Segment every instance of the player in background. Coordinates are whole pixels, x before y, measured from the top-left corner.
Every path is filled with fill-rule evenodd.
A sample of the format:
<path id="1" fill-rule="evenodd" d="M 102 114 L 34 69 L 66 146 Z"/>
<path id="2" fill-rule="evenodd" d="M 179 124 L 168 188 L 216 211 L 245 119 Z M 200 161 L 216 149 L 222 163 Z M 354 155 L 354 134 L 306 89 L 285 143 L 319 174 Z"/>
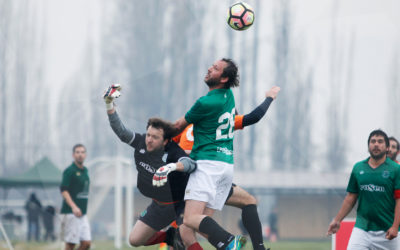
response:
<path id="1" fill-rule="evenodd" d="M 189 173 L 195 170 L 196 165 L 176 143 L 171 141 L 172 134 L 174 130 L 171 124 L 158 118 L 152 118 L 148 121 L 146 134 L 140 134 L 126 128 L 120 119 L 113 104 L 113 99 L 119 96 L 120 84 L 115 84 L 108 88 L 103 97 L 106 103 L 107 112 L 110 125 L 115 133 L 121 141 L 126 143 L 135 149 L 134 156 L 137 172 L 137 186 L 139 190 L 144 196 L 152 199 L 151 204 L 144 210 L 135 224 L 129 236 L 129 241 L 132 246 L 152 245 L 165 242 L 172 246 L 175 229 L 165 232 L 160 231 L 174 221 L 183 210 L 184 206 L 183 198 Z M 168 184 L 161 187 L 153 186 L 153 175 L 160 169 L 167 168 L 175 171 L 167 176 L 169 177 L 164 179 L 160 178 L 157 182 L 163 182 L 168 180 Z"/>
<path id="2" fill-rule="evenodd" d="M 347 188 L 347 194 L 339 211 L 335 218 L 331 222 L 328 229 L 328 235 L 336 233 L 340 227 L 340 223 L 352 209 L 358 200 L 358 205 L 356 223 L 351 235 L 347 250 L 378 249 L 397 250 L 397 238 L 400 221 L 400 167 L 386 156 L 389 146 L 389 140 L 385 132 L 381 130 L 375 130 L 370 133 L 368 140 L 368 148 L 370 155 L 368 158 L 355 164 L 353 168 Z"/>
<path id="3" fill-rule="evenodd" d="M 90 180 L 88 173 L 88 169 L 83 165 L 86 158 L 86 149 L 84 145 L 80 144 L 75 144 L 72 150 L 73 154 L 72 155 L 74 159 L 73 163 L 63 171 L 62 181 L 60 187 L 61 192 L 63 199 L 61 211 L 62 217 L 61 227 L 62 234 L 61 238 L 65 243 L 65 250 L 73 250 L 76 244 L 80 244 L 79 249 L 84 250 L 90 248 L 91 242 L 91 238 L 90 225 L 87 216 L 86 216 L 89 192 Z"/>
<path id="4" fill-rule="evenodd" d="M 216 221 L 211 218 L 215 210 L 221 210 L 227 198 L 232 184 L 233 172 L 233 135 L 235 111 L 235 101 L 231 88 L 239 86 L 238 69 L 235 63 L 230 59 L 223 59 L 215 62 L 208 70 L 204 80 L 209 88 L 208 94 L 198 99 L 186 115 L 175 122 L 175 127 L 180 131 L 193 122 L 194 144 L 190 157 L 198 162 L 196 171 L 191 174 L 185 192 L 185 199 L 184 226 L 208 236 L 208 240 L 212 245 L 218 249 L 239 249 L 246 243 L 246 238 L 240 235 L 235 236 L 223 229 Z"/>
<path id="5" fill-rule="evenodd" d="M 263 242 L 262 227 L 257 210 L 257 202 L 256 198 L 240 187 L 234 184 L 233 183 L 227 199 L 224 205 L 233 206 L 242 209 L 242 221 L 251 238 L 253 247 L 256 250 L 260 250 L 265 249 Z M 266 98 L 259 106 L 250 113 L 245 115 L 235 115 L 235 130 L 243 129 L 245 127 L 256 123 L 264 116 L 273 100 L 276 98 L 280 90 L 281 89 L 275 86 L 266 92 Z M 193 124 L 189 124 L 181 134 L 173 138 L 186 153 L 190 154 L 194 143 L 193 128 Z"/>
<path id="6" fill-rule="evenodd" d="M 396 160 L 400 150 L 400 145 L 398 141 L 395 137 L 391 136 L 393 137 L 389 137 L 389 141 L 390 145 L 388 151 L 387 156 L 398 164 L 400 164 L 400 162 Z"/>

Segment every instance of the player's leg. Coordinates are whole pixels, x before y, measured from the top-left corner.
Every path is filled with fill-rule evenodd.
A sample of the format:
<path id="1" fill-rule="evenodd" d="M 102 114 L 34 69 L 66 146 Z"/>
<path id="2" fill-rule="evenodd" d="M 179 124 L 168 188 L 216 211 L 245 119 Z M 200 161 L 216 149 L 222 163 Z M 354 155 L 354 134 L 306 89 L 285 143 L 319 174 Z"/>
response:
<path id="1" fill-rule="evenodd" d="M 179 227 L 178 235 L 179 234 L 185 247 L 189 250 L 199 250 L 203 249 L 198 242 L 195 233 L 195 231 L 191 228 L 183 224 Z M 175 246 L 174 244 L 174 248 L 175 250 Z"/>
<path id="2" fill-rule="evenodd" d="M 185 225 L 201 233 L 209 236 L 208 239 L 209 241 L 214 247 L 219 248 L 222 246 L 227 246 L 232 239 L 232 235 L 227 232 L 214 221 L 211 217 L 204 214 L 206 203 L 201 201 L 191 200 L 186 200 L 185 210 L 184 217 L 184 225 Z M 208 214 L 212 214 L 210 211 Z"/>
<path id="3" fill-rule="evenodd" d="M 76 244 L 70 243 L 65 243 L 65 250 L 73 250 Z"/>
<path id="4" fill-rule="evenodd" d="M 212 215 L 215 209 L 221 210 L 228 195 L 230 187 L 232 183 L 233 167 L 231 164 L 213 161 L 197 161 L 197 170 L 191 174 L 187 185 L 185 197 L 186 203 L 184 217 L 184 224 L 203 234 L 208 235 L 208 239 L 211 244 L 218 249 L 223 248 L 239 247 L 245 242 L 245 238 L 241 236 L 236 237 L 225 230 L 208 215 Z"/>
<path id="5" fill-rule="evenodd" d="M 255 197 L 250 194 L 242 188 L 234 184 L 232 184 L 232 186 L 231 191 L 225 204 L 227 205 L 236 207 L 242 209 L 247 206 L 250 205 L 257 205 L 257 201 Z"/>
<path id="6" fill-rule="evenodd" d="M 370 237 L 372 246 L 372 249 L 382 249 L 395 250 L 399 249 L 398 246 L 398 237 L 395 238 L 391 240 L 386 239 L 386 232 L 384 231 L 369 231 L 368 233 Z"/>
<path id="7" fill-rule="evenodd" d="M 347 249 L 348 250 L 367 250 L 371 249 L 372 245 L 371 244 L 370 238 L 367 232 L 356 227 L 353 228 L 348 244 Z"/>
<path id="8" fill-rule="evenodd" d="M 129 236 L 129 242 L 132 246 L 136 247 L 145 245 L 149 240 L 157 231 L 140 220 L 137 220 Z"/>
<path id="9" fill-rule="evenodd" d="M 91 243 L 91 241 L 81 241 L 78 250 L 86 250 L 90 249 Z"/>
<path id="10" fill-rule="evenodd" d="M 134 226 L 130 234 L 129 241 L 132 246 L 152 245 L 164 242 L 169 243 L 167 244 L 172 245 L 173 239 L 173 234 L 176 230 L 159 231 L 172 223 L 176 218 L 175 204 L 161 204 L 155 201 L 153 201 L 147 208 L 140 216 L 139 219 Z"/>
<path id="11" fill-rule="evenodd" d="M 242 209 L 242 221 L 244 226 L 248 232 L 250 237 L 252 241 L 253 247 L 254 249 L 259 250 L 265 249 L 263 242 L 262 230 L 262 226 L 259 217 L 257 209 L 257 201 L 255 197 L 250 194 L 242 188 L 234 184 L 233 183 L 230 195 L 225 204 L 231 206 L 233 206 Z"/>
<path id="12" fill-rule="evenodd" d="M 78 249 L 79 250 L 85 250 L 90 249 L 91 243 L 91 234 L 90 225 L 88 219 L 86 215 L 83 215 L 83 216 L 79 218 L 80 224 L 79 226 L 80 230 L 80 245 Z"/>
<path id="13" fill-rule="evenodd" d="M 195 236 L 195 231 L 192 229 L 184 225 L 183 225 L 179 228 L 184 227 L 183 231 L 184 232 L 180 234 L 187 234 L 186 238 L 185 243 L 186 246 L 190 246 L 197 242 L 197 238 Z M 205 208 L 204 213 L 207 216 L 212 216 L 214 212 L 214 210 Z M 208 239 L 208 235 L 206 235 L 202 233 L 198 232 L 205 238 Z M 186 232 L 188 233 L 185 233 Z"/>
<path id="14" fill-rule="evenodd" d="M 77 217 L 73 214 L 65 214 L 62 221 L 62 239 L 65 243 L 65 249 L 68 250 L 73 250 L 75 246 L 75 245 L 79 244 L 80 240 L 80 236 L 78 232 L 79 232 L 80 228 L 80 222 L 78 217 Z"/>

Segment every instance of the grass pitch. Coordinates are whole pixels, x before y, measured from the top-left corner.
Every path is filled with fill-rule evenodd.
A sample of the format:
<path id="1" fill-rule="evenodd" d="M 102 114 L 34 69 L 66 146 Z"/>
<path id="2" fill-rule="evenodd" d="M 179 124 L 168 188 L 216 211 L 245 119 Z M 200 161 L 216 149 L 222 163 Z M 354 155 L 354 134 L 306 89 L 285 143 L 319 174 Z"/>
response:
<path id="1" fill-rule="evenodd" d="M 331 242 L 329 241 L 316 242 L 298 241 L 283 241 L 272 243 L 266 242 L 264 246 L 272 248 L 270 250 L 331 250 Z M 15 250 L 63 250 L 63 245 L 61 242 L 51 243 L 39 243 L 17 242 L 13 242 L 13 246 Z M 96 250 L 111 250 L 115 249 L 113 241 L 93 241 L 91 249 Z M 142 250 L 159 250 L 158 246 L 140 247 L 136 248 L 127 246 L 128 245 L 123 244 L 121 250 L 129 250 L 135 249 Z M 205 241 L 201 241 L 200 243 L 205 250 L 210 250 L 215 249 L 209 243 Z M 253 250 L 252 246 L 249 241 L 244 248 L 244 250 Z M 0 249 L 8 249 L 3 241 L 0 241 Z"/>

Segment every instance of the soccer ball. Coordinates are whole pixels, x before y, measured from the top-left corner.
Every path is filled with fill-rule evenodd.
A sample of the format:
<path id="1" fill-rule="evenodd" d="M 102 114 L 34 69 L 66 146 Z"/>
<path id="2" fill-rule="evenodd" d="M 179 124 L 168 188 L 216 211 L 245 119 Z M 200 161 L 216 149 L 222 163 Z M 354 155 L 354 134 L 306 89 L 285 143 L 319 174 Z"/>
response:
<path id="1" fill-rule="evenodd" d="M 240 2 L 233 4 L 228 10 L 228 14 L 227 21 L 230 27 L 236 30 L 245 30 L 247 29 L 253 24 L 254 20 L 254 12 L 251 6 L 244 2 Z"/>

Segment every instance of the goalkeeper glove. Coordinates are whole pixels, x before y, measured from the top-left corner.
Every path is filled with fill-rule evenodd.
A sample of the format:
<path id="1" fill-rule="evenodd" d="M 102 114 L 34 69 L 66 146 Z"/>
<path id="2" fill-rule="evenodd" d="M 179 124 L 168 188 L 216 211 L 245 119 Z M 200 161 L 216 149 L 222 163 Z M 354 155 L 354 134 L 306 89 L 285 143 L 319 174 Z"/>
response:
<path id="1" fill-rule="evenodd" d="M 114 98 L 118 98 L 121 94 L 120 93 L 121 88 L 120 84 L 112 84 L 112 85 L 108 87 L 108 88 L 104 93 L 103 97 L 106 104 L 107 110 L 109 110 L 113 109 L 113 102 Z"/>
<path id="2" fill-rule="evenodd" d="M 177 167 L 175 163 L 170 163 L 165 166 L 162 167 L 157 170 L 153 177 L 153 186 L 155 186 L 159 187 L 164 186 L 168 179 L 167 178 L 168 174 L 173 171 L 175 171 Z"/>

